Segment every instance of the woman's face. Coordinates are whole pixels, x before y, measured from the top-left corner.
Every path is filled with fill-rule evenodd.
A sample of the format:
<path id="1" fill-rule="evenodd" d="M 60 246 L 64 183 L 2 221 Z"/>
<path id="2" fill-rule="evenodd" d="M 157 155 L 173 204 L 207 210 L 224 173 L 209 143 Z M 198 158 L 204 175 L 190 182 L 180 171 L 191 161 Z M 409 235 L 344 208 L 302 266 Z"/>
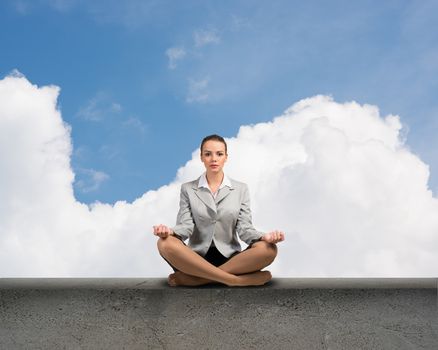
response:
<path id="1" fill-rule="evenodd" d="M 217 173 L 221 172 L 225 163 L 227 159 L 227 155 L 225 152 L 225 146 L 222 142 L 214 140 L 210 140 L 204 143 L 201 155 L 201 161 L 203 162 L 207 172 L 212 173 Z"/>

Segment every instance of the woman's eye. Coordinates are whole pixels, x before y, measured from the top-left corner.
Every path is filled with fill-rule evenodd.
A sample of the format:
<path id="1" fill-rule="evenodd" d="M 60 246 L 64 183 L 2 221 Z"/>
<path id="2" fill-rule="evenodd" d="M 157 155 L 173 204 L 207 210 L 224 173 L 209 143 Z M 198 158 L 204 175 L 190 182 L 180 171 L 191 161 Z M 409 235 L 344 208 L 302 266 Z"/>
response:
<path id="1" fill-rule="evenodd" d="M 211 156 L 211 154 L 209 153 L 204 153 L 204 156 Z M 225 154 L 221 153 L 217 153 L 218 156 L 222 156 Z"/>

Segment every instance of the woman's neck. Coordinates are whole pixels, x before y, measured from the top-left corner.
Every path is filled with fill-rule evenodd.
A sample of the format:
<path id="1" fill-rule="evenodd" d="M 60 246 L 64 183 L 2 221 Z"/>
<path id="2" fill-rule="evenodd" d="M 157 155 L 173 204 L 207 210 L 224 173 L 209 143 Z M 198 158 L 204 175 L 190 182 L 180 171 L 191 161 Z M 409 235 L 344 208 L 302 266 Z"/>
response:
<path id="1" fill-rule="evenodd" d="M 207 171 L 206 175 L 207 181 L 210 187 L 211 186 L 219 185 L 222 183 L 224 175 L 223 171 L 219 173 L 210 173 Z"/>

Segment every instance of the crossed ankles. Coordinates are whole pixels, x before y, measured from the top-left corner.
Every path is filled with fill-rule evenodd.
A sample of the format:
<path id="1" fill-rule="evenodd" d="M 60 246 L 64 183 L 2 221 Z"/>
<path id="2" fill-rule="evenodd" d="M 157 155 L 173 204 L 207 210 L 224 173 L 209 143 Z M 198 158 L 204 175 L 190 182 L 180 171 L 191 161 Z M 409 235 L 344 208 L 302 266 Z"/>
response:
<path id="1" fill-rule="evenodd" d="M 258 271 L 254 272 L 240 275 L 234 275 L 233 280 L 225 284 L 231 287 L 238 286 L 258 286 L 263 285 L 272 279 L 271 271 Z M 208 284 L 213 283 L 222 283 L 220 282 L 211 280 L 187 274 L 181 271 L 177 271 L 168 276 L 168 284 L 173 287 L 176 286 L 196 286 Z"/>

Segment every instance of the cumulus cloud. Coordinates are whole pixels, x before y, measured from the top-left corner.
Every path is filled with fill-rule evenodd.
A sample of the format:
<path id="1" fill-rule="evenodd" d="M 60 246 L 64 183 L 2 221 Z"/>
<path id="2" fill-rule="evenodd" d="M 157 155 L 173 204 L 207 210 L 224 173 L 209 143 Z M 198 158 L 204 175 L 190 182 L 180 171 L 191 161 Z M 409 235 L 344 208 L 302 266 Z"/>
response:
<path id="1" fill-rule="evenodd" d="M 136 117 L 131 116 L 126 119 L 126 120 L 122 122 L 122 126 L 127 128 L 131 128 L 142 134 L 143 134 L 147 131 L 147 127 L 140 119 Z"/>
<path id="2" fill-rule="evenodd" d="M 216 44 L 220 42 L 220 38 L 215 30 L 198 30 L 194 32 L 193 36 L 196 48 L 197 47 L 201 47 L 210 44 Z"/>
<path id="3" fill-rule="evenodd" d="M 241 17 L 234 14 L 232 14 L 231 17 L 231 30 L 236 31 L 238 31 L 244 28 L 248 28 L 251 26 L 250 22 L 248 18 Z"/>
<path id="4" fill-rule="evenodd" d="M 205 46 L 213 44 L 218 44 L 221 40 L 216 30 L 210 30 L 200 29 L 193 32 L 194 47 L 187 52 L 183 47 L 171 47 L 166 50 L 166 55 L 168 59 L 168 67 L 173 70 L 177 67 L 177 63 L 188 56 L 192 57 L 202 58 L 202 52 Z M 207 90 L 207 86 L 209 82 L 210 78 L 198 79 L 199 80 L 189 78 L 189 84 L 187 93 L 186 102 L 190 103 L 197 102 L 205 102 L 209 97 Z"/>
<path id="5" fill-rule="evenodd" d="M 101 91 L 88 101 L 86 105 L 80 108 L 76 115 L 81 118 L 88 121 L 101 121 L 105 119 L 109 115 L 116 114 L 121 112 L 122 108 L 120 104 L 115 102 L 110 101 L 108 95 Z"/>
<path id="6" fill-rule="evenodd" d="M 166 54 L 168 58 L 169 64 L 168 62 L 168 67 L 171 69 L 175 69 L 177 65 L 177 61 L 181 60 L 185 57 L 186 53 L 187 52 L 183 49 L 185 48 L 175 47 L 171 47 L 173 48 L 169 48 L 166 50 Z"/>
<path id="7" fill-rule="evenodd" d="M 190 103 L 195 102 L 204 102 L 208 100 L 209 96 L 207 88 L 208 88 L 209 79 L 207 76 L 206 78 L 197 80 L 195 79 L 189 79 L 189 86 L 188 93 L 186 98 L 186 102 Z"/>
<path id="8" fill-rule="evenodd" d="M 298 102 L 270 122 L 242 126 L 236 136 L 228 139 L 229 159 L 225 169 L 231 177 L 249 184 L 254 225 L 262 232 L 280 228 L 286 232 L 286 240 L 278 244 L 279 256 L 269 268 L 276 277 L 436 277 L 438 262 L 438 202 L 427 186 L 429 173 L 428 166 L 412 153 L 400 136 L 401 124 L 398 116 L 380 116 L 377 107 L 353 102 L 338 103 L 328 96 L 316 96 Z M 203 170 L 198 151 L 194 150 L 186 164 L 179 169 L 173 182 L 143 194 L 131 203 L 119 201 L 112 205 L 98 202 L 88 205 L 78 202 L 73 193 L 74 174 L 69 163 L 72 151 L 71 127 L 63 121 L 57 106 L 58 86 L 34 86 L 23 76 L 7 76 L 0 83 L 0 277 L 163 277 L 172 271 L 156 250 L 156 238 L 152 233 L 152 225 L 160 223 L 175 224 L 181 183 L 198 177 Z"/>
<path id="9" fill-rule="evenodd" d="M 78 189 L 84 193 L 86 193 L 98 190 L 101 184 L 105 181 L 109 179 L 109 175 L 104 172 L 91 169 L 79 169 L 79 171 L 87 177 L 84 179 L 78 180 L 75 184 Z"/>

